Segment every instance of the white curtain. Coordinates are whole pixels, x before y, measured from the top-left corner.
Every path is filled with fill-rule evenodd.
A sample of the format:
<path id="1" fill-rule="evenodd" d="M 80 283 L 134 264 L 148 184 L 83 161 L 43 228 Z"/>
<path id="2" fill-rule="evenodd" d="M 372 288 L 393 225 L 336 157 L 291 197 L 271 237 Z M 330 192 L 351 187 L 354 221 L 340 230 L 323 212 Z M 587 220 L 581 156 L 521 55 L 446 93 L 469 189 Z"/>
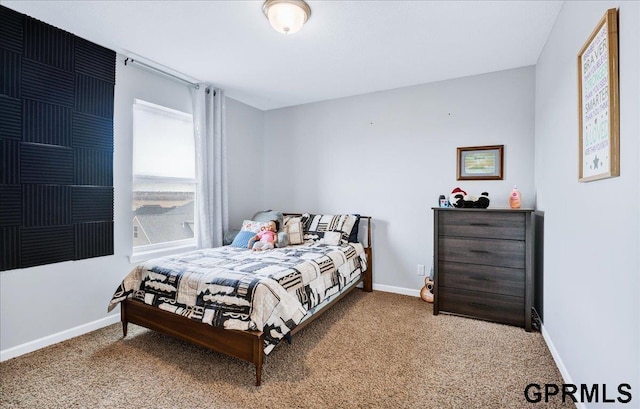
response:
<path id="1" fill-rule="evenodd" d="M 192 89 L 193 103 L 193 109 L 196 155 L 196 172 L 197 186 L 196 191 L 197 213 L 196 234 L 198 248 L 217 247 L 223 245 L 223 237 L 228 228 L 227 169 L 225 117 L 225 99 L 223 90 L 215 89 L 204 84 L 199 84 L 199 89 Z"/>

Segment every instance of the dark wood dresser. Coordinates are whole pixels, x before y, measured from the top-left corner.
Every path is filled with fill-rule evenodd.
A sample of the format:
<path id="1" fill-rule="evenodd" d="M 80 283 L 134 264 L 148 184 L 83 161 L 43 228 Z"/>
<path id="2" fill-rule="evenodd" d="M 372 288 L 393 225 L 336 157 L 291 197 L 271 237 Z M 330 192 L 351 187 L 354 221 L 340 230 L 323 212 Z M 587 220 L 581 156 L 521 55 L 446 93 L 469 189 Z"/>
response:
<path id="1" fill-rule="evenodd" d="M 523 327 L 529 332 L 532 328 L 533 276 L 533 209 L 488 209 L 434 208 L 434 315 L 445 312 Z"/>

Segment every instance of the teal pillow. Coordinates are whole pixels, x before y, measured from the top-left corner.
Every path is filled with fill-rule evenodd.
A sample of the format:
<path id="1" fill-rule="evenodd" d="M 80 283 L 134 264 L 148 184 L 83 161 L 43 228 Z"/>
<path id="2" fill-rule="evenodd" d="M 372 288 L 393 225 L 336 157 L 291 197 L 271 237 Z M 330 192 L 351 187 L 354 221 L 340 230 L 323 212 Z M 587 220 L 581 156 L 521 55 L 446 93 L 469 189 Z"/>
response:
<path id="1" fill-rule="evenodd" d="M 255 233 L 250 231 L 240 231 L 236 236 L 231 244 L 231 246 L 242 248 L 248 248 L 248 243 L 251 238 L 255 236 Z"/>

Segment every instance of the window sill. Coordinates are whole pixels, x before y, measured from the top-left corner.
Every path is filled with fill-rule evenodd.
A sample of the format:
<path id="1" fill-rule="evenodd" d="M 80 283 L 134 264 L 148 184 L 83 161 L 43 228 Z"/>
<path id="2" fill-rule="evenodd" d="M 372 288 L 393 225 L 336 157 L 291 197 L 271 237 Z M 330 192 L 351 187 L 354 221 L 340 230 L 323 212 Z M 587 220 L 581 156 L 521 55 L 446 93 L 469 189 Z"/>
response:
<path id="1" fill-rule="evenodd" d="M 167 248 L 137 252 L 129 256 L 129 263 L 139 263 L 153 258 L 166 256 L 185 252 L 195 250 L 198 248 L 195 244 L 189 244 L 191 245 L 186 245 Z"/>

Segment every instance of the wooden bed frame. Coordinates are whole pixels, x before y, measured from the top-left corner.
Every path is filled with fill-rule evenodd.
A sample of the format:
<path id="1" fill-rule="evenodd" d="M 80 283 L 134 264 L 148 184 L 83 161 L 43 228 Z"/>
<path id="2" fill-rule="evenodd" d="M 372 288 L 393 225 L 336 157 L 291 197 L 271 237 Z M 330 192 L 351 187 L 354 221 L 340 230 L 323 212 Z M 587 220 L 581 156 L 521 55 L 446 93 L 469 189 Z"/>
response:
<path id="1" fill-rule="evenodd" d="M 256 386 L 261 386 L 262 369 L 264 358 L 263 332 L 259 331 L 250 331 L 230 330 L 216 327 L 147 305 L 140 301 L 127 299 L 121 302 L 121 319 L 123 330 L 123 337 L 127 337 L 127 324 L 131 323 L 181 339 L 207 348 L 254 364 L 256 371 Z M 367 257 L 367 269 L 358 281 L 363 283 L 363 291 L 372 292 L 372 253 L 371 230 L 371 217 L 361 215 L 360 219 L 366 220 L 367 230 L 367 243 L 364 249 Z M 354 289 L 357 284 L 353 284 L 349 289 L 342 293 L 295 328 L 290 332 L 291 336 L 300 331 Z"/>

